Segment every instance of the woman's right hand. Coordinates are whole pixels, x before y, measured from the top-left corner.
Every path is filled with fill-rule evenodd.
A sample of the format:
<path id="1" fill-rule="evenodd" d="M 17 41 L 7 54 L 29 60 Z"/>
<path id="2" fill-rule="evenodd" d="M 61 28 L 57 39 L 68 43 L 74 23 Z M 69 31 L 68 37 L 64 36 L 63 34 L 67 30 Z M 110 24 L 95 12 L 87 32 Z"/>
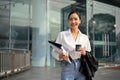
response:
<path id="1" fill-rule="evenodd" d="M 68 61 L 68 53 L 61 53 L 59 56 L 59 58 L 63 60 Z"/>

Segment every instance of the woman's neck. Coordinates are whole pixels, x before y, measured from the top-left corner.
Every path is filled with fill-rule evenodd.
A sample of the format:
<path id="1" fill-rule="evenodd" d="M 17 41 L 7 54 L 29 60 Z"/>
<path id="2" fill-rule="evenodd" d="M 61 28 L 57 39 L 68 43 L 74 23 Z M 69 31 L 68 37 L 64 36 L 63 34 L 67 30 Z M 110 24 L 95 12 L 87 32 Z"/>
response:
<path id="1" fill-rule="evenodd" d="M 71 33 L 74 34 L 78 34 L 79 30 L 80 29 L 71 29 Z"/>
<path id="2" fill-rule="evenodd" d="M 79 34 L 79 29 L 71 29 L 71 33 L 75 41 L 77 40 L 78 32 Z"/>

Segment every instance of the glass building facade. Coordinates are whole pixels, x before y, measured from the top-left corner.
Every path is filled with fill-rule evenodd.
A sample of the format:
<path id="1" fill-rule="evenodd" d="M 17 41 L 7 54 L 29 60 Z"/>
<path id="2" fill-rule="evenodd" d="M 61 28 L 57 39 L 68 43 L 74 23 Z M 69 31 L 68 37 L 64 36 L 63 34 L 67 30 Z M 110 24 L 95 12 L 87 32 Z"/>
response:
<path id="1" fill-rule="evenodd" d="M 57 36 L 60 31 L 67 30 L 69 27 L 67 21 L 67 17 L 70 11 L 75 9 L 79 11 L 81 15 L 82 19 L 82 23 L 80 29 L 81 31 L 89 36 L 91 44 L 92 50 L 92 54 L 97 57 L 98 60 L 102 62 L 119 62 L 120 56 L 119 51 L 120 53 L 120 35 L 119 37 L 120 31 L 120 22 L 119 24 L 120 18 L 119 14 L 120 12 L 120 8 L 112 5 L 107 4 L 92 0 L 82 0 L 78 2 L 76 1 L 78 0 L 0 0 L 0 49 L 24 49 L 32 52 L 31 58 L 32 66 L 43 66 L 41 67 L 48 66 L 54 66 L 57 64 L 55 60 L 51 55 L 51 51 L 52 49 L 48 43 L 48 39 L 49 40 L 55 41 Z"/>
<path id="2" fill-rule="evenodd" d="M 29 50 L 30 46 L 31 35 L 29 34 L 31 33 L 30 30 L 30 4 L 29 0 L 22 1 L 10 0 L 0 0 L 0 48 L 3 49 L 24 49 Z"/>

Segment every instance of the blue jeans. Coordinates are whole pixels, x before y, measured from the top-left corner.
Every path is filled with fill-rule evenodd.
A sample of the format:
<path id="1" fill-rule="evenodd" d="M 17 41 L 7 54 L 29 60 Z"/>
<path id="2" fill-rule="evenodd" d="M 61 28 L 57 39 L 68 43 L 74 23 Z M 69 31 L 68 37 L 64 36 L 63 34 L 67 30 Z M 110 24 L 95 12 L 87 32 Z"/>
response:
<path id="1" fill-rule="evenodd" d="M 75 60 L 71 62 L 73 63 L 69 64 L 68 62 L 63 61 L 62 64 L 61 78 L 61 80 L 85 80 L 85 76 L 79 72 L 80 64 L 80 60 Z"/>

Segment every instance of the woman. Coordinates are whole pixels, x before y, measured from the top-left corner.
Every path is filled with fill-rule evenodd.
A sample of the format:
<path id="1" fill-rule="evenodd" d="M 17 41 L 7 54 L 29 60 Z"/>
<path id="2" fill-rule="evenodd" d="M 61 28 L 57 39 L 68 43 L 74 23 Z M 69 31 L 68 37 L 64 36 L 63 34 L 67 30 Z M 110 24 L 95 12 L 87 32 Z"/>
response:
<path id="1" fill-rule="evenodd" d="M 88 36 L 82 33 L 81 32 L 78 27 L 79 27 L 79 26 L 81 23 L 81 18 L 79 12 L 75 11 L 72 11 L 68 16 L 68 22 L 70 29 L 66 31 L 63 31 L 59 33 L 57 39 L 56 38 L 56 43 L 62 44 L 63 47 L 66 51 L 66 53 L 61 53 L 55 50 L 53 50 L 52 54 L 55 59 L 56 57 L 56 59 L 61 61 L 62 63 L 61 79 L 62 80 L 85 80 L 85 76 L 79 72 L 79 69 L 81 64 L 80 59 L 82 54 L 84 56 L 86 55 L 86 51 L 90 52 L 91 50 L 90 42 L 89 41 Z M 68 58 L 69 58 L 68 56 L 69 54 L 72 59 L 71 63 L 68 63 Z M 76 50 L 76 45 L 80 45 L 81 47 L 80 46 L 77 52 Z"/>

